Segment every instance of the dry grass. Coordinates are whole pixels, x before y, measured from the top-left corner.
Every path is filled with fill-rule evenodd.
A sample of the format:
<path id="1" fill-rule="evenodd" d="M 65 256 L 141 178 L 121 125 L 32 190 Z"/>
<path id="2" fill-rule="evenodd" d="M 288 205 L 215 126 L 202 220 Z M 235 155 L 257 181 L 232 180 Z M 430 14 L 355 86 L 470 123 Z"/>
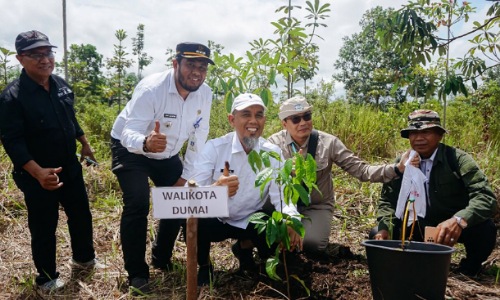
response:
<path id="1" fill-rule="evenodd" d="M 185 299 L 186 293 L 185 268 L 186 246 L 180 239 L 174 249 L 175 271 L 164 273 L 151 269 L 151 280 L 154 286 L 153 293 L 146 297 L 134 297 L 129 294 L 126 274 L 123 264 L 119 235 L 119 222 L 121 211 L 119 189 L 107 166 L 103 165 L 100 170 L 86 169 L 86 178 L 91 199 L 94 222 L 95 249 L 100 260 L 110 268 L 90 273 L 73 273 L 68 263 L 71 253 L 65 215 L 61 209 L 58 231 L 58 270 L 68 285 L 62 291 L 52 295 L 43 294 L 34 288 L 35 269 L 31 258 L 30 239 L 22 195 L 12 183 L 7 165 L 0 164 L 1 187 L 2 195 L 0 201 L 0 299 L 133 299 L 137 298 L 156 299 Z M 380 185 L 357 182 L 339 171 L 335 181 L 338 207 L 331 224 L 332 228 L 330 259 L 318 262 L 300 258 L 307 271 L 298 275 L 308 283 L 312 293 L 311 299 L 371 299 L 368 271 L 363 248 L 360 244 L 373 224 L 373 214 Z M 229 250 L 231 241 L 213 244 L 211 253 L 215 266 L 216 279 L 212 287 L 203 288 L 200 292 L 199 299 L 285 299 L 286 290 L 280 285 L 260 276 L 257 280 L 241 276 L 236 272 L 238 263 Z M 500 299 L 500 288 L 497 284 L 496 273 L 500 251 L 498 247 L 487 262 L 486 269 L 495 274 L 484 274 L 475 280 L 451 273 L 446 292 L 447 299 Z M 148 251 L 150 251 L 156 221 L 151 219 Z M 464 254 L 460 247 L 452 259 L 452 268 Z M 305 295 L 297 299 L 306 299 Z M 148 262 L 151 256 L 147 253 Z"/>

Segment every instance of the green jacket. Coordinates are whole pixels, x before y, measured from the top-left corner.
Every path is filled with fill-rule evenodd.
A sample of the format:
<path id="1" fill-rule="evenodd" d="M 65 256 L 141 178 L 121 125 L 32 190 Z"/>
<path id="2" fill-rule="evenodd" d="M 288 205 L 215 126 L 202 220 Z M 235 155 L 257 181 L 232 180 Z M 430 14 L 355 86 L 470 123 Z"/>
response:
<path id="1" fill-rule="evenodd" d="M 436 226 L 443 221 L 455 215 L 463 217 L 470 227 L 494 216 L 497 204 L 496 198 L 484 174 L 470 155 L 461 150 L 443 144 L 439 144 L 429 179 L 429 193 L 430 205 L 426 210 L 425 224 L 429 226 Z M 379 230 L 384 229 L 388 230 L 391 219 L 395 218 L 395 212 L 402 180 L 399 178 L 383 185 L 378 207 L 377 218 Z M 454 169 L 459 171 L 459 175 L 453 173 Z M 456 161 L 447 161 L 452 159 L 456 156 Z M 447 156 L 446 151 L 450 151 Z"/>

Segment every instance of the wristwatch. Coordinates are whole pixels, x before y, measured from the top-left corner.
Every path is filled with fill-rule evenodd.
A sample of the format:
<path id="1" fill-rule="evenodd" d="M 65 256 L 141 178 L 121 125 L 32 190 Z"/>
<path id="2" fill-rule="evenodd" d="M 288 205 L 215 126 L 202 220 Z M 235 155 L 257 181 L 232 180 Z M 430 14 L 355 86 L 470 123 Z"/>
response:
<path id="1" fill-rule="evenodd" d="M 462 217 L 458 216 L 454 216 L 457 222 L 457 224 L 462 228 L 460 229 L 465 229 L 467 227 L 467 223 Z"/>
<path id="2" fill-rule="evenodd" d="M 399 170 L 398 165 L 399 164 L 395 164 L 394 166 L 394 170 L 396 174 L 400 177 L 403 177 L 403 173 Z"/>
<path id="3" fill-rule="evenodd" d="M 146 153 L 150 152 L 146 145 L 147 140 L 148 136 L 145 136 L 145 138 L 143 142 L 143 151 Z"/>

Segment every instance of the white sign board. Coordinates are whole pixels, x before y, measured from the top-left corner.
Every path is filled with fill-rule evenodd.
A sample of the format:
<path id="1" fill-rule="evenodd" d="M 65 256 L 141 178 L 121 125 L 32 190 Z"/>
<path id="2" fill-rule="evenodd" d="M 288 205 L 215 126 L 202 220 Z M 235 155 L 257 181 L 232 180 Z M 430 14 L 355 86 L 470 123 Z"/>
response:
<path id="1" fill-rule="evenodd" d="M 154 187 L 151 189 L 152 193 L 153 207 L 153 217 L 157 219 L 177 219 L 193 217 L 201 218 L 224 217 L 228 217 L 228 193 L 227 186 L 211 186 L 207 187 Z"/>

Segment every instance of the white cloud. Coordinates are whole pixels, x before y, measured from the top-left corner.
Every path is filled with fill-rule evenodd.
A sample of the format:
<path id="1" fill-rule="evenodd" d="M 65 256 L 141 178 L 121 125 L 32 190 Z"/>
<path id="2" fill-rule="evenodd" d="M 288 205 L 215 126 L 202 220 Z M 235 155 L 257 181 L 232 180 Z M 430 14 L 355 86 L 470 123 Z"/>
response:
<path id="1" fill-rule="evenodd" d="M 108 58 L 113 55 L 113 44 L 117 43 L 114 33 L 118 29 L 124 29 L 128 35 L 125 44 L 131 53 L 131 38 L 135 36 L 137 26 L 141 23 L 145 25 L 145 51 L 155 59 L 153 63 L 143 71 L 147 74 L 163 70 L 166 58 L 165 52 L 166 48 L 174 48 L 179 41 L 197 41 L 205 43 L 210 39 L 223 45 L 226 53 L 233 53 L 242 56 L 246 50 L 250 49 L 249 42 L 259 38 L 268 38 L 273 37 L 274 28 L 270 23 L 281 17 L 282 13 L 276 14 L 275 10 L 280 6 L 289 4 L 286 0 L 275 1 L 263 0 L 213 0 L 209 1 L 193 0 L 144 0 L 140 1 L 124 0 L 67 0 L 67 9 L 68 47 L 72 44 L 91 44 L 96 46 L 98 52 Z M 62 0 L 46 0 L 42 1 L 22 0 L 0 0 L 2 27 L 0 34 L 0 47 L 14 50 L 14 40 L 19 32 L 36 29 L 46 33 L 54 44 L 59 46 L 57 57 L 62 57 L 63 48 L 62 11 Z M 319 46 L 320 70 L 315 82 L 323 78 L 328 80 L 335 71 L 333 67 L 342 43 L 342 37 L 351 35 L 360 30 L 358 23 L 366 10 L 378 6 L 399 8 L 408 1 L 398 0 L 336 0 L 328 1 L 331 5 L 330 17 L 324 21 L 329 27 L 321 27 L 317 33 L 325 39 L 316 41 Z M 475 17 L 479 20 L 485 19 L 485 8 Z M 483 0 L 474 0 L 473 5 L 484 7 Z M 305 6 L 305 1 L 292 1 L 292 4 Z"/>

